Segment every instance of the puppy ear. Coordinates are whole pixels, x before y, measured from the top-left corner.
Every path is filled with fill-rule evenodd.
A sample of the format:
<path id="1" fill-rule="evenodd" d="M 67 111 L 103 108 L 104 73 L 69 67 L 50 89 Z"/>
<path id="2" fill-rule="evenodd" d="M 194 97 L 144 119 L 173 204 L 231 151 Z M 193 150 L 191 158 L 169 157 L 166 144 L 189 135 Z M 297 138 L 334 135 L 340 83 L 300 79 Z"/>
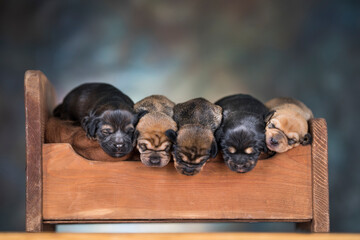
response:
<path id="1" fill-rule="evenodd" d="M 136 112 L 135 119 L 133 125 L 136 126 L 138 122 L 142 117 L 148 113 L 148 111 L 144 110 L 140 110 L 137 114 Z"/>
<path id="2" fill-rule="evenodd" d="M 98 125 L 100 121 L 100 119 L 94 116 L 86 116 L 82 119 L 81 124 L 82 126 L 84 130 L 85 130 L 88 137 L 94 139 L 96 138 L 96 132 L 98 128 Z"/>
<path id="3" fill-rule="evenodd" d="M 269 111 L 264 117 L 264 122 L 268 123 L 266 122 L 270 121 L 271 117 L 272 118 L 276 111 L 274 109 L 273 111 Z"/>
<path id="4" fill-rule="evenodd" d="M 218 148 L 217 143 L 214 139 L 211 145 L 210 156 L 211 158 L 215 158 L 218 152 Z"/>
<path id="5" fill-rule="evenodd" d="M 218 141 L 219 142 L 223 135 L 222 127 L 220 126 L 221 127 L 216 130 L 214 136 L 215 134 L 216 141 Z"/>
<path id="6" fill-rule="evenodd" d="M 311 137 L 310 133 L 309 133 L 305 134 L 305 135 L 303 139 L 300 139 L 300 143 L 305 146 L 306 145 L 311 144 L 312 142 L 312 135 Z"/>
<path id="7" fill-rule="evenodd" d="M 170 140 L 172 143 L 176 143 L 177 133 L 177 132 L 171 129 L 170 129 L 166 131 L 165 134 Z"/>
<path id="8" fill-rule="evenodd" d="M 137 128 L 133 134 L 133 140 L 132 138 L 133 146 L 134 147 L 135 147 L 137 143 L 137 139 L 139 135 L 139 130 L 138 132 Z"/>

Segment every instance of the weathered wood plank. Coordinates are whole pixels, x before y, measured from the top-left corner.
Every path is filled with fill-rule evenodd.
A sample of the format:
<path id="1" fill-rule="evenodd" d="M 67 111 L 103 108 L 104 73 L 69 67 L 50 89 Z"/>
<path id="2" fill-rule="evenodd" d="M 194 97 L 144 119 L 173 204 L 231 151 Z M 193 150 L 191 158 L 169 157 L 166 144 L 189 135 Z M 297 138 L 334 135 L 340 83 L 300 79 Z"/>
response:
<path id="1" fill-rule="evenodd" d="M 312 180 L 313 186 L 313 218 L 311 226 L 311 232 L 330 232 L 329 207 L 329 196 L 328 173 L 328 160 L 327 125 L 325 119 L 315 119 L 311 121 L 310 127 L 310 131 L 313 137 L 312 150 L 312 166 L 313 176 Z"/>
<path id="2" fill-rule="evenodd" d="M 270 160 L 260 161 L 254 170 L 245 174 L 240 174 L 230 171 L 222 161 L 210 161 L 199 175 L 190 177 L 178 174 L 171 163 L 164 168 L 149 168 L 136 161 L 106 162 L 98 162 L 86 160 L 75 153 L 69 144 L 43 144 L 44 190 L 43 214 L 45 220 L 105 220 L 188 219 L 192 220 L 201 219 L 220 219 L 227 220 L 239 219 L 290 220 L 294 219 L 303 220 L 312 218 L 311 146 L 299 147 L 283 154 L 279 154 Z"/>
<path id="3" fill-rule="evenodd" d="M 42 146 L 44 139 L 45 122 L 50 111 L 54 105 L 55 101 L 55 94 L 51 85 L 43 74 L 39 71 L 27 71 L 25 74 L 24 84 L 25 104 L 25 115 L 26 121 L 25 125 L 26 135 L 26 230 L 30 232 L 38 232 L 43 230 L 42 217 Z"/>

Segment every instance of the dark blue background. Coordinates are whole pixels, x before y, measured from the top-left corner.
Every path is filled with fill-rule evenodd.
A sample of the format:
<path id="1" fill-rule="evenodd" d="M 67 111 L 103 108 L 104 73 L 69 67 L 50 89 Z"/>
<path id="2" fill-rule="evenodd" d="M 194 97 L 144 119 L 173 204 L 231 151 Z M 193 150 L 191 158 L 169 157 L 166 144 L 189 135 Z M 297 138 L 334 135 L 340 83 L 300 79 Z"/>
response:
<path id="1" fill-rule="evenodd" d="M 329 134 L 330 204 L 331 231 L 360 232 L 360 157 L 359 150 L 360 56 L 360 1 L 147 1 L 42 1 L 19 0 L 0 2 L 0 82 L 0 231 L 24 230 L 25 213 L 25 147 L 23 83 L 24 72 L 28 69 L 41 69 L 57 89 L 59 100 L 72 88 L 83 82 L 102 81 L 116 85 L 136 101 L 148 95 L 156 93 L 164 94 L 177 103 L 191 98 L 202 96 L 214 101 L 226 95 L 240 92 L 249 93 L 264 101 L 276 96 L 292 96 L 305 102 L 313 111 L 316 117 L 327 118 Z M 268 225 L 225 225 L 209 227 L 218 231 L 239 229 L 246 231 L 279 230 L 293 230 L 292 225 L 285 224 L 279 228 Z"/>

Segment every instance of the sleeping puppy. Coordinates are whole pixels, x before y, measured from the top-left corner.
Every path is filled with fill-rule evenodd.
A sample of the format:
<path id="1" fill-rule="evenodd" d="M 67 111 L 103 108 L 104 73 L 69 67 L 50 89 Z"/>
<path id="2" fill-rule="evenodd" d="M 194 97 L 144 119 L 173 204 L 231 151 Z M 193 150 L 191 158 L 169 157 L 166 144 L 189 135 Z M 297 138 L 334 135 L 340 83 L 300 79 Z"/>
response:
<path id="1" fill-rule="evenodd" d="M 266 143 L 268 148 L 273 151 L 278 153 L 285 152 L 294 147 L 299 146 L 299 144 L 306 145 L 311 143 L 311 136 L 308 132 L 308 122 L 313 116 L 312 111 L 301 102 L 295 99 L 289 98 L 274 98 L 266 103 L 266 105 L 269 109 L 271 113 L 266 120 L 267 121 L 266 132 Z"/>
<path id="2" fill-rule="evenodd" d="M 171 155 L 170 152 L 172 144 L 168 137 L 164 133 L 170 129 L 176 132 L 177 128 L 176 122 L 172 119 L 173 111 L 174 103 L 164 96 L 158 95 L 153 95 L 143 99 L 135 104 L 134 108 L 136 112 L 149 112 L 141 118 L 136 126 L 135 135 L 137 139 L 137 148 L 140 153 L 140 158 L 143 164 L 150 167 L 163 167 L 168 164 L 171 159 Z"/>
<path id="3" fill-rule="evenodd" d="M 202 98 L 196 98 L 180 104 L 175 105 L 174 110 L 174 119 L 178 126 L 178 132 L 171 130 L 166 131 L 166 134 L 173 143 L 173 155 L 175 168 L 180 173 L 190 176 L 199 173 L 209 158 L 214 158 L 217 154 L 217 144 L 215 140 L 214 133 L 221 123 L 222 113 L 222 108 Z"/>
<path id="4" fill-rule="evenodd" d="M 264 120 L 268 112 L 268 110 L 263 103 L 249 95 L 237 94 L 220 99 L 215 103 L 223 108 L 223 119 L 221 125 L 216 133 L 216 139 L 222 150 L 224 160 L 227 166 L 233 171 L 240 173 L 245 173 L 251 170 L 256 166 L 260 153 L 267 151 L 265 141 L 265 124 Z"/>
<path id="5" fill-rule="evenodd" d="M 45 134 L 45 143 L 69 143 L 73 147 L 74 151 L 83 157 L 89 160 L 102 161 L 118 161 L 127 160 L 132 155 L 131 153 L 119 158 L 115 158 L 110 156 L 104 152 L 98 143 L 89 139 L 81 126 L 77 125 L 72 121 L 64 120 L 54 117 L 50 117 L 46 123 Z"/>
<path id="6" fill-rule="evenodd" d="M 81 85 L 73 90 L 64 98 L 63 103 L 56 107 L 54 111 L 54 116 L 64 120 L 70 120 L 81 124 L 88 137 L 98 141 L 103 150 L 112 157 L 121 157 L 131 152 L 134 146 L 134 132 L 136 123 L 143 113 L 136 114 L 133 108 L 134 102 L 119 90 L 111 85 L 102 83 L 90 83 Z"/>

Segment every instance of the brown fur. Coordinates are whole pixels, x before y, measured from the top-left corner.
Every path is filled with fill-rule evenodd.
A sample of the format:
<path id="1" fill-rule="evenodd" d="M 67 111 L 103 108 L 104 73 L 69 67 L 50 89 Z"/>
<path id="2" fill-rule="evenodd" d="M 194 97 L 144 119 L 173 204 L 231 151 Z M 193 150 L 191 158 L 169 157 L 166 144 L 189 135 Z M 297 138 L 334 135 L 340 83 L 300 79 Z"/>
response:
<path id="1" fill-rule="evenodd" d="M 164 96 L 158 95 L 154 95 L 147 97 L 135 104 L 134 108 L 136 112 L 143 111 L 147 111 L 149 112 L 140 119 L 136 127 L 137 135 L 138 133 L 137 142 L 137 148 L 140 153 L 140 159 L 146 166 L 157 167 L 162 167 L 168 164 L 171 159 L 171 155 L 170 152 L 172 144 L 171 142 L 165 134 L 167 130 L 171 129 L 175 131 L 177 130 L 177 126 L 173 118 L 172 120 L 174 103 Z"/>
<path id="2" fill-rule="evenodd" d="M 75 125 L 74 121 L 61 120 L 58 118 L 50 117 L 46 123 L 45 136 L 45 143 L 67 143 L 71 144 L 75 152 L 76 152 L 83 157 L 89 160 L 102 161 L 120 161 L 128 159 L 132 155 L 129 154 L 119 158 L 112 157 L 105 153 L 97 141 L 92 140 L 87 137 L 85 132 L 81 126 Z"/>
<path id="3" fill-rule="evenodd" d="M 275 98 L 264 104 L 269 108 L 270 112 L 275 111 L 271 118 L 268 121 L 266 129 L 266 143 L 268 148 L 273 151 L 278 152 L 285 152 L 294 147 L 295 147 L 304 142 L 306 137 L 308 133 L 308 122 L 313 116 L 312 111 L 301 102 L 295 99 L 289 98 Z M 289 139 L 294 140 L 295 144 L 289 144 Z M 271 144 L 272 140 L 278 142 L 278 145 Z"/>

